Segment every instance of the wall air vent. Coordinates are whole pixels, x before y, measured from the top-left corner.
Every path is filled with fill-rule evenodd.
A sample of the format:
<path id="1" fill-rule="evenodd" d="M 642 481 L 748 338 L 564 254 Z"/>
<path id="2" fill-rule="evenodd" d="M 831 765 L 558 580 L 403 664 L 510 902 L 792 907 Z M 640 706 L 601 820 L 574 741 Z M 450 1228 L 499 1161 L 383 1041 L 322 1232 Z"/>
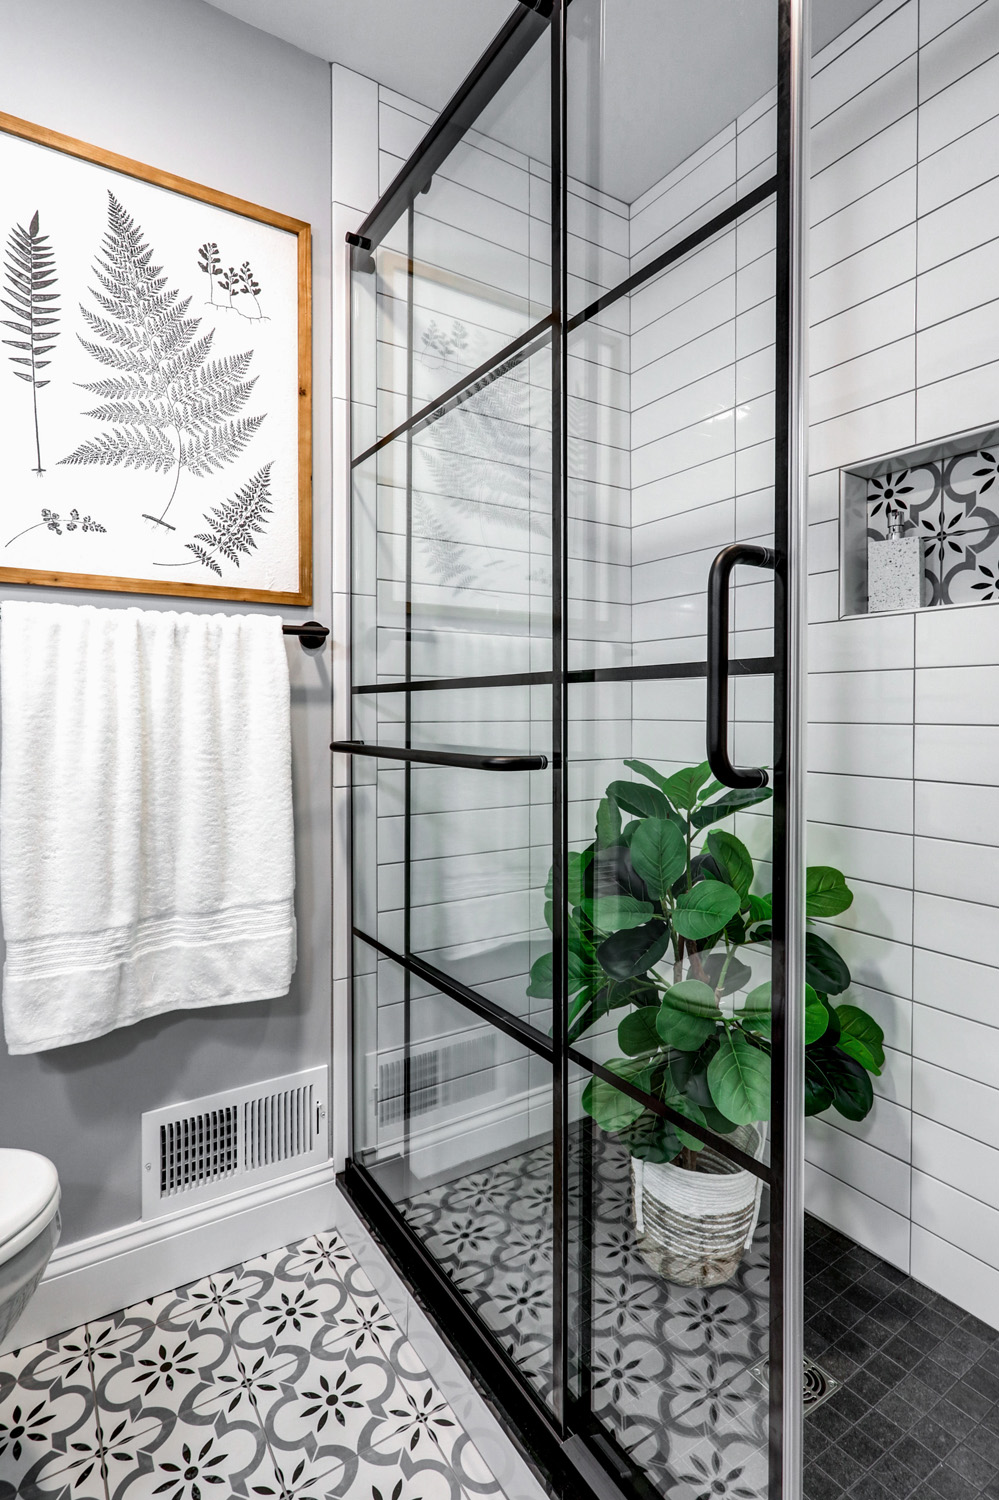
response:
<path id="1" fill-rule="evenodd" d="M 298 1171 L 328 1159 L 328 1068 L 320 1067 L 144 1113 L 141 1118 L 142 1218 L 150 1219 Z"/>
<path id="2" fill-rule="evenodd" d="M 422 1115 L 440 1107 L 489 1092 L 495 1081 L 495 1036 L 486 1034 L 431 1049 L 413 1050 L 410 1062 L 411 1115 Z M 403 1057 L 379 1062 L 376 1100 L 379 1126 L 390 1125 L 402 1120 L 405 1112 L 405 1075 Z"/>

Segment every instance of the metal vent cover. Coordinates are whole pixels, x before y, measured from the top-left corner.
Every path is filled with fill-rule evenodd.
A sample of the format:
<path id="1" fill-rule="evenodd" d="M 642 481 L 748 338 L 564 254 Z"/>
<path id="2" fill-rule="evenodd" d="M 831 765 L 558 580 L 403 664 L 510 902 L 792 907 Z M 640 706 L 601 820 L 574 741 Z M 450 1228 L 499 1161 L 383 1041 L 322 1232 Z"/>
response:
<path id="1" fill-rule="evenodd" d="M 151 1219 L 190 1205 L 219 1198 L 328 1159 L 328 1074 L 325 1065 L 308 1070 L 143 1113 L 141 1118 L 142 1178 L 142 1219 Z"/>

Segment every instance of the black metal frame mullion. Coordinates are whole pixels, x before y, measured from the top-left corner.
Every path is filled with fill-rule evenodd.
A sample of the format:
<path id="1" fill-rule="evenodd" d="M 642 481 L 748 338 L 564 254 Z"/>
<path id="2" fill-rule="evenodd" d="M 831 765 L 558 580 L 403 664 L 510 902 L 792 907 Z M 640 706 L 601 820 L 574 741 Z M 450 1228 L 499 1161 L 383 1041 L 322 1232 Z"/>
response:
<path id="1" fill-rule="evenodd" d="M 551 1061 L 554 1055 L 553 1041 L 544 1033 L 442 970 L 415 955 L 404 956 L 371 934 L 356 926 L 353 930 L 354 938 L 366 944 L 413 976 L 422 979 L 482 1019 L 486 1020 L 536 1055 Z"/>
<path id="2" fill-rule="evenodd" d="M 356 695 L 407 692 L 552 685 L 552 672 L 538 671 L 523 673 L 457 677 L 357 685 L 351 688 Z M 686 679 L 707 676 L 708 662 L 682 661 L 617 667 L 573 669 L 565 673 L 568 684 L 608 682 Z M 774 657 L 729 658 L 727 673 L 728 677 L 741 676 L 773 675 Z"/>
<path id="3" fill-rule="evenodd" d="M 406 688 L 404 703 L 405 749 L 412 750 L 412 694 L 409 688 L 412 678 L 412 570 L 413 548 L 413 484 L 412 480 L 413 434 L 409 429 L 406 434 L 405 465 L 406 488 L 405 555 L 405 630 L 404 669 Z M 408 957 L 411 950 L 412 882 L 412 762 L 407 760 L 404 765 L 404 823 L 403 890 L 404 908 L 403 933 L 404 951 Z M 407 417 L 412 414 L 414 383 L 414 288 L 415 210 L 411 201 L 407 211 L 407 338 L 406 395 Z M 408 968 L 404 972 L 403 988 L 404 1010 L 404 1151 L 407 1164 L 410 1156 L 412 1097 L 412 1060 L 411 978 Z"/>
<path id="4" fill-rule="evenodd" d="M 553 1362 L 555 1414 L 564 1434 L 568 1432 L 567 1414 L 569 1391 L 568 1243 L 569 1227 L 568 1174 L 568 1062 L 566 1029 L 568 1001 L 568 946 L 565 916 L 568 848 L 568 804 L 566 782 L 567 727 L 568 609 L 566 494 L 567 453 L 566 342 L 567 293 L 566 236 L 567 209 L 566 0 L 557 0 L 550 25 L 551 191 L 552 393 L 552 735 L 553 1000 L 552 1029 L 555 1056 L 553 1074 Z"/>
<path id="5" fill-rule="evenodd" d="M 769 1491 L 774 1500 L 783 1500 L 784 1315 L 785 1280 L 784 1203 L 786 1090 L 785 1085 L 785 1026 L 789 996 L 786 964 L 787 920 L 787 892 L 784 881 L 787 835 L 786 810 L 789 787 L 787 754 L 788 626 L 786 603 L 790 493 L 789 442 L 789 405 L 791 370 L 790 328 L 791 300 L 790 10 L 788 0 L 778 0 L 777 39 L 777 133 L 775 328 L 775 544 L 774 633 L 773 874 L 772 999 L 770 1166 L 771 1170 L 769 1303 L 770 1309 L 769 1380 Z"/>

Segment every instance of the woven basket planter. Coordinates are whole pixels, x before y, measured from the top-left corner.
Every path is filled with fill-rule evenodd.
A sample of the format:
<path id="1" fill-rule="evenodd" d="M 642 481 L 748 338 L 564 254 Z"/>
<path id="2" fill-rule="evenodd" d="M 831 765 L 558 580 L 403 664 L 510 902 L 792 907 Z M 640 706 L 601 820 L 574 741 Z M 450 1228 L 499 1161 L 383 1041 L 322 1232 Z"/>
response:
<path id="1" fill-rule="evenodd" d="M 650 1268 L 669 1282 L 685 1286 L 706 1287 L 722 1284 L 732 1278 L 753 1238 L 760 1209 L 761 1180 L 749 1172 L 735 1167 L 708 1146 L 699 1153 L 699 1171 L 692 1172 L 676 1165 L 649 1163 L 631 1157 L 632 1209 L 639 1251 Z M 765 1136 L 757 1126 L 741 1126 L 729 1138 L 734 1145 L 755 1156 L 760 1154 Z"/>

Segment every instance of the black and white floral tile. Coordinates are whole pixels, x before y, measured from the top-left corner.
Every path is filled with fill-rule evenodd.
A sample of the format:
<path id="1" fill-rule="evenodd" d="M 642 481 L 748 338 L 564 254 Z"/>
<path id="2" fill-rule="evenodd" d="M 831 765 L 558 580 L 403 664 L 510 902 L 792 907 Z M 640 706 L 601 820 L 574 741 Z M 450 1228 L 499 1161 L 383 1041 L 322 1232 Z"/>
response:
<path id="1" fill-rule="evenodd" d="M 902 536 L 919 536 L 922 568 L 922 607 L 999 600 L 999 448 L 974 451 L 932 461 L 868 480 L 868 546 L 887 540 L 890 520 L 894 518 Z"/>
<path id="2" fill-rule="evenodd" d="M 0 1500 L 239 1500 L 501 1500 L 504 1493 L 441 1393 L 341 1238 L 332 1232 L 258 1258 L 0 1359 Z"/>
<path id="3" fill-rule="evenodd" d="M 575 1190 L 570 1196 L 581 1217 L 570 1247 L 570 1315 L 573 1326 L 573 1358 L 588 1366 L 592 1409 L 619 1445 L 659 1491 L 673 1500 L 694 1500 L 706 1494 L 725 1500 L 763 1500 L 767 1487 L 767 1394 L 752 1374 L 752 1366 L 767 1352 L 768 1304 L 768 1226 L 762 1224 L 735 1278 L 723 1287 L 704 1291 L 673 1286 L 654 1273 L 640 1256 L 630 1216 L 628 1153 L 610 1138 L 603 1138 L 593 1164 L 592 1194 L 584 1202 Z M 545 1400 L 552 1396 L 552 1286 L 551 1147 L 542 1146 L 499 1164 L 413 1196 L 401 1207 L 412 1227 Z"/>

